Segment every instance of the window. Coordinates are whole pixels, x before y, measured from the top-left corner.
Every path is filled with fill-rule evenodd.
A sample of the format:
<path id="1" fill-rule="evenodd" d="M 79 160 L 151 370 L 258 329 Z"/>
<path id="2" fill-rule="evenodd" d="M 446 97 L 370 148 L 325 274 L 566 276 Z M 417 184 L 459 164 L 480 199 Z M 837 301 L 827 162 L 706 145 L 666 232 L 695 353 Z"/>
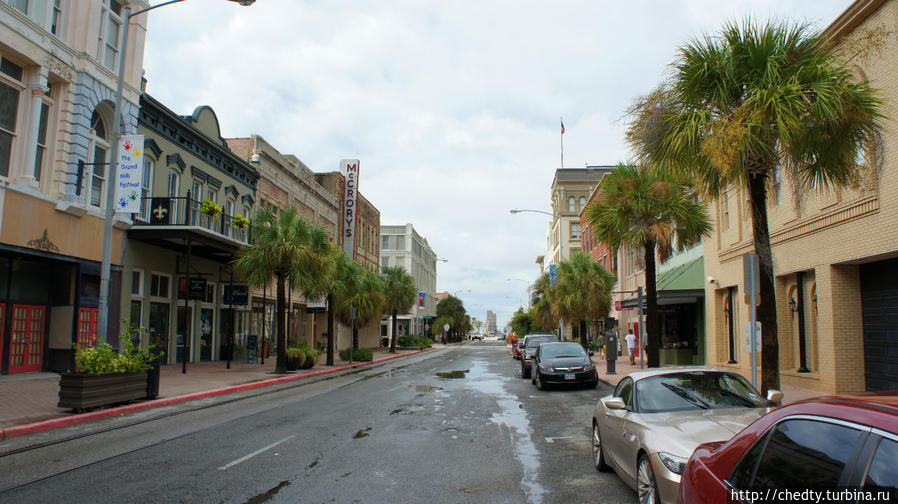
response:
<path id="1" fill-rule="evenodd" d="M 234 200 L 230 199 L 228 199 L 225 204 L 225 212 L 226 216 L 230 217 L 233 222 L 233 218 L 235 215 L 235 208 L 236 204 Z"/>
<path id="2" fill-rule="evenodd" d="M 5 0 L 6 3 L 10 5 L 14 8 L 27 15 L 28 11 L 28 6 L 29 0 Z"/>
<path id="3" fill-rule="evenodd" d="M 580 237 L 580 223 L 578 222 L 572 222 L 570 225 L 570 238 L 573 239 L 579 239 Z"/>
<path id="4" fill-rule="evenodd" d="M 864 489 L 891 489 L 893 493 L 898 489 L 898 467 L 895 463 L 898 458 L 898 443 L 892 440 L 886 438 L 882 438 L 878 446 L 874 457 L 864 481 Z"/>
<path id="5" fill-rule="evenodd" d="M 572 195 L 568 200 L 568 211 L 570 212 L 574 212 L 575 210 L 575 199 Z"/>
<path id="6" fill-rule="evenodd" d="M 12 147 L 16 132 L 18 106 L 20 94 L 23 87 L 21 83 L 23 68 L 4 58 L 0 58 L 0 72 L 5 77 L 10 77 L 13 81 L 0 80 L 0 176 L 9 176 Z"/>
<path id="7" fill-rule="evenodd" d="M 729 229 L 729 195 L 725 192 L 721 200 L 722 209 L 721 216 L 721 225 L 724 230 Z"/>
<path id="8" fill-rule="evenodd" d="M 381 260 L 381 268 L 385 268 L 389 266 L 389 258 L 387 257 L 382 257 Z"/>
<path id="9" fill-rule="evenodd" d="M 149 215 L 150 205 L 149 201 L 152 195 L 152 180 L 155 169 L 155 160 L 144 152 L 144 158 L 141 182 L 141 214 L 145 221 L 149 221 Z"/>
<path id="10" fill-rule="evenodd" d="M 168 180 L 168 197 L 177 197 L 179 194 L 179 175 L 176 171 L 170 170 Z"/>
<path id="11" fill-rule="evenodd" d="M 207 194 L 207 199 L 214 202 L 217 202 L 217 191 L 209 190 Z"/>
<path id="12" fill-rule="evenodd" d="M 616 388 L 614 395 L 616 397 L 620 397 L 629 408 L 631 408 L 633 404 L 633 382 L 631 378 L 626 378 L 620 382 Z"/>
<path id="13" fill-rule="evenodd" d="M 102 17 L 103 21 L 100 26 L 98 58 L 102 61 L 103 65 L 115 72 L 119 53 L 120 43 L 120 35 L 122 23 L 121 14 L 121 4 L 116 0 L 104 0 L 104 7 L 102 13 Z"/>
<path id="14" fill-rule="evenodd" d="M 129 318 L 129 326 L 140 327 L 142 326 L 141 314 L 142 310 L 142 301 L 138 299 L 132 299 L 130 303 Z M 139 344 L 140 333 L 139 330 L 136 334 L 132 334 L 132 338 L 134 338 L 135 345 Z"/>
<path id="15" fill-rule="evenodd" d="M 586 198 L 582 196 L 579 199 L 579 209 L 582 210 L 585 206 L 586 202 Z"/>
<path id="16" fill-rule="evenodd" d="M 170 298 L 170 279 L 168 276 L 151 274 L 150 297 Z"/>
<path id="17" fill-rule="evenodd" d="M 41 181 L 42 170 L 46 149 L 47 138 L 48 118 L 50 110 L 50 105 L 44 101 L 41 105 L 35 161 L 33 169 L 34 180 Z"/>
<path id="18" fill-rule="evenodd" d="M 203 300 L 203 303 L 214 304 L 216 299 L 216 284 L 211 282 L 206 282 L 206 289 L 205 296 Z"/>
<path id="19" fill-rule="evenodd" d="M 59 34 L 59 27 L 62 17 L 62 13 L 61 0 L 54 0 L 53 6 L 53 10 L 51 18 L 51 33 L 58 36 Z"/>
<path id="20" fill-rule="evenodd" d="M 106 139 L 106 131 L 105 124 L 101 116 L 94 110 L 91 119 L 91 142 L 94 146 L 89 152 L 90 156 L 88 161 L 91 165 L 90 189 L 89 198 L 90 204 L 95 207 L 103 208 L 105 203 L 104 193 L 106 186 L 106 169 L 109 144 Z"/>
<path id="21" fill-rule="evenodd" d="M 144 275 L 143 271 L 138 269 L 133 269 L 131 275 L 131 295 L 141 297 L 143 296 L 143 283 Z"/>
<path id="22" fill-rule="evenodd" d="M 191 198 L 196 201 L 201 201 L 203 197 L 203 185 L 200 181 L 194 180 L 192 186 Z"/>
<path id="23" fill-rule="evenodd" d="M 835 489 L 860 437 L 860 431 L 849 427 L 815 420 L 796 419 L 785 421 L 777 425 L 771 433 L 759 461 L 749 489 L 763 491 L 770 489 L 800 488 L 819 489 Z"/>

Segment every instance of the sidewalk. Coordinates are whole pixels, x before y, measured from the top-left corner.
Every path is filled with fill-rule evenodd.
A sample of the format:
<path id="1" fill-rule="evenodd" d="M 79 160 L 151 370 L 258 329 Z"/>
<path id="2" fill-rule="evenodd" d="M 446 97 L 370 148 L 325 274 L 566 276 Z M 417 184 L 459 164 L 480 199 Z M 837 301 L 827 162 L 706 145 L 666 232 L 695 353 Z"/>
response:
<path id="1" fill-rule="evenodd" d="M 612 375 L 607 374 L 606 360 L 599 360 L 599 356 L 597 353 L 593 358 L 599 373 L 599 379 L 604 382 L 612 386 L 616 386 L 619 380 L 631 372 L 641 370 L 638 359 L 635 365 L 630 365 L 627 356 L 619 357 L 616 361 L 616 374 Z M 830 395 L 818 391 L 783 385 L 781 388 L 784 395 L 782 403 L 785 404 L 815 397 Z"/>
<path id="2" fill-rule="evenodd" d="M 283 374 L 274 374 L 276 357 L 265 358 L 265 364 L 231 361 L 231 369 L 226 369 L 226 361 L 215 361 L 187 364 L 187 374 L 182 374 L 182 364 L 162 366 L 161 370 L 159 398 L 152 401 L 140 401 L 124 407 L 130 411 L 179 402 L 176 398 L 194 395 L 216 395 L 250 387 L 254 384 L 261 386 L 263 381 L 273 381 L 267 385 L 344 370 L 350 364 L 337 358 L 334 366 L 318 365 L 310 369 Z M 0 432 L 10 428 L 55 419 L 78 417 L 71 410 L 57 407 L 59 387 L 59 373 L 38 372 L 0 376 Z M 372 363 L 400 356 L 421 353 L 416 350 L 397 350 L 397 354 L 390 354 L 387 348 L 376 348 L 374 352 Z M 369 364 L 368 362 L 353 362 L 353 367 Z M 92 413 L 108 411 L 120 408 L 110 408 L 105 410 L 96 410 Z M 433 349 L 442 348 L 447 345 L 434 344 Z M 92 415 L 97 418 L 110 415 Z M 326 361 L 323 355 L 319 361 Z"/>

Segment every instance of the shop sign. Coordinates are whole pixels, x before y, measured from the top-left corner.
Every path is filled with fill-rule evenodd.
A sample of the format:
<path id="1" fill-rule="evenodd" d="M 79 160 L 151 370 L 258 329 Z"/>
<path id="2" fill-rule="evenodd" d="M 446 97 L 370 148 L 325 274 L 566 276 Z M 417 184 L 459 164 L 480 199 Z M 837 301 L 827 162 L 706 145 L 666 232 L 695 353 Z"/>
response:
<path id="1" fill-rule="evenodd" d="M 223 304 L 228 305 L 246 306 L 248 302 L 248 287 L 244 285 L 233 285 L 235 286 L 226 285 L 224 288 L 224 295 Z"/>
<path id="2" fill-rule="evenodd" d="M 360 162 L 356 159 L 345 159 L 340 161 L 340 171 L 344 178 L 344 190 L 342 224 L 343 232 L 343 248 L 351 260 L 355 258 L 355 246 L 356 226 L 358 218 L 358 211 L 357 206 L 358 198 L 359 168 Z"/>
<path id="3" fill-rule="evenodd" d="M 206 293 L 206 280 L 202 278 L 190 278 L 190 290 L 189 299 L 197 300 L 201 300 L 205 299 Z M 184 299 L 187 293 L 187 278 L 179 278 L 179 298 Z"/>

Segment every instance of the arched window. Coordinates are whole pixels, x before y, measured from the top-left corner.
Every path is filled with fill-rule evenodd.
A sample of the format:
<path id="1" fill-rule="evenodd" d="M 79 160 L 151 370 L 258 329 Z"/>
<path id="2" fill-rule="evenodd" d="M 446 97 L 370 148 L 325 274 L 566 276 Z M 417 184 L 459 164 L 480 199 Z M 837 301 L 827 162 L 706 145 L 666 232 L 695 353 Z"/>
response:
<path id="1" fill-rule="evenodd" d="M 575 211 L 575 199 L 572 195 L 568 200 L 568 209 L 571 213 Z"/>
<path id="2" fill-rule="evenodd" d="M 584 207 L 586 203 L 586 198 L 582 196 L 579 199 L 579 208 L 581 211 Z"/>
<path id="3" fill-rule="evenodd" d="M 109 147 L 109 141 L 107 135 L 107 129 L 103 118 L 96 109 L 92 115 L 90 123 L 90 144 L 88 161 L 90 168 L 88 199 L 91 206 L 101 208 L 105 207 L 105 192 L 108 186 L 107 182 Z"/>

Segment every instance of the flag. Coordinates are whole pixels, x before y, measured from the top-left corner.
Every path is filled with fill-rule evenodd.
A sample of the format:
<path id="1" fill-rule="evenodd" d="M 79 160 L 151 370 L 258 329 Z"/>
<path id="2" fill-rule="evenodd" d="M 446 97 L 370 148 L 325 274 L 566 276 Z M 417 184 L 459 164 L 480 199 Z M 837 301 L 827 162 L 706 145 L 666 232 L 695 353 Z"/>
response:
<path id="1" fill-rule="evenodd" d="M 563 135 L 565 131 L 564 125 L 563 122 L 563 118 L 561 121 L 561 134 Z"/>

